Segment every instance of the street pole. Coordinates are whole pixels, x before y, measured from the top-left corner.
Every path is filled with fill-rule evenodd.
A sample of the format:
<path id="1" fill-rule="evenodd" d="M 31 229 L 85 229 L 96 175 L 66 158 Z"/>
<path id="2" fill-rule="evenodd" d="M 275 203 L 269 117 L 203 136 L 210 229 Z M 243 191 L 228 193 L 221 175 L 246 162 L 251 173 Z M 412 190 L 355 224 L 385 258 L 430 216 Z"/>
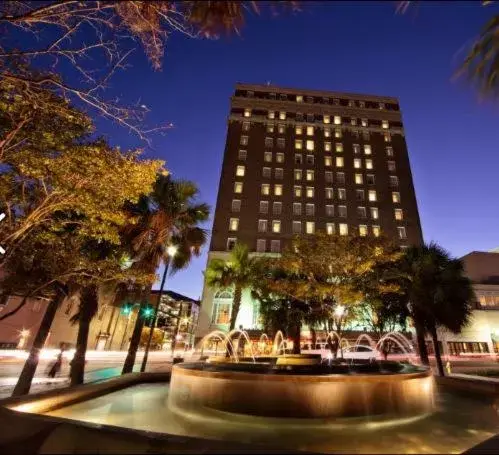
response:
<path id="1" fill-rule="evenodd" d="M 169 267 L 170 259 L 168 258 L 165 264 L 165 269 L 163 274 L 159 292 L 155 307 L 154 312 L 153 318 L 151 323 L 150 332 L 147 344 L 145 350 L 141 367 L 141 372 L 145 372 L 146 367 L 147 363 L 149 350 L 152 340 L 153 332 L 155 328 L 157 320 L 158 311 L 162 296 L 164 292 L 164 288 Z"/>

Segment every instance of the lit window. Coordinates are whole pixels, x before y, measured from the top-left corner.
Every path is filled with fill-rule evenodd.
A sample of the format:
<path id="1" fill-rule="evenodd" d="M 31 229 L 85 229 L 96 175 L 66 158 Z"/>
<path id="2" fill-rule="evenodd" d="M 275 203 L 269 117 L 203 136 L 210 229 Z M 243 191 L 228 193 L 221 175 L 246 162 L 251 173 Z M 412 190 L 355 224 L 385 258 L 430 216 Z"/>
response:
<path id="1" fill-rule="evenodd" d="M 357 190 L 356 191 L 356 200 L 359 201 L 364 201 L 365 199 L 365 195 L 364 190 L 360 189 L 359 189 Z"/>
<path id="2" fill-rule="evenodd" d="M 366 142 L 367 141 L 370 139 L 370 135 L 368 131 L 363 131 L 362 136 L 363 134 L 363 138 Z"/>
<path id="3" fill-rule="evenodd" d="M 323 123 L 326 124 L 330 124 L 330 116 L 328 115 L 324 115 L 323 118 Z"/>
<path id="4" fill-rule="evenodd" d="M 277 144 L 278 148 L 284 148 L 285 146 L 285 139 L 283 138 L 278 138 L 277 140 Z"/>
<path id="5" fill-rule="evenodd" d="M 296 102 L 301 102 L 299 103 L 303 102 L 303 96 L 301 95 L 297 95 L 296 98 Z"/>
<path id="6" fill-rule="evenodd" d="M 276 156 L 276 162 L 279 163 L 283 163 L 284 161 L 284 154 L 282 153 L 277 153 Z"/>
<path id="7" fill-rule="evenodd" d="M 301 197 L 302 195 L 302 187 L 300 186 L 294 186 L 294 196 L 297 197 Z"/>
<path id="8" fill-rule="evenodd" d="M 329 235 L 333 235 L 335 232 L 335 227 L 334 223 L 326 223 L 326 233 Z"/>
<path id="9" fill-rule="evenodd" d="M 297 135 L 301 135 L 303 131 L 303 129 L 301 125 L 297 125 L 295 128 L 295 134 Z"/>
<path id="10" fill-rule="evenodd" d="M 388 146 L 386 148 L 386 153 L 388 157 L 390 157 L 394 156 L 393 148 Z"/>
<path id="11" fill-rule="evenodd" d="M 314 216 L 315 212 L 315 205 L 313 204 L 306 204 L 306 210 L 305 212 L 306 216 Z"/>
<path id="12" fill-rule="evenodd" d="M 234 187 L 234 192 L 237 193 L 242 193 L 243 189 L 243 183 L 241 182 L 235 182 Z"/>
<path id="13" fill-rule="evenodd" d="M 231 208 L 232 212 L 240 212 L 241 206 L 241 200 L 233 199 L 232 202 Z"/>
<path id="14" fill-rule="evenodd" d="M 278 132 L 279 134 L 283 134 L 285 133 L 285 129 L 286 129 L 285 125 L 281 124 L 279 124 L 278 127 Z"/>
<path id="15" fill-rule="evenodd" d="M 342 205 L 338 206 L 338 216 L 342 218 L 346 218 L 347 216 L 347 207 Z"/>
<path id="16" fill-rule="evenodd" d="M 365 161 L 365 165 L 366 169 L 370 169 L 369 170 L 373 169 L 373 161 L 370 159 L 366 159 Z"/>
<path id="17" fill-rule="evenodd" d="M 334 116 L 334 124 L 336 125 L 340 125 L 341 123 L 341 117 L 339 116 Z"/>
<path id="18" fill-rule="evenodd" d="M 371 219 L 378 219 L 379 217 L 379 215 L 378 208 L 374 207 L 371 207 L 370 210 Z"/>
<path id="19" fill-rule="evenodd" d="M 368 120 L 366 119 L 361 119 L 361 123 L 362 127 L 367 127 L 368 125 Z"/>
<path id="20" fill-rule="evenodd" d="M 275 178 L 278 179 L 283 179 L 283 169 L 281 168 L 276 168 L 275 171 Z"/>
<path id="21" fill-rule="evenodd" d="M 339 139 L 342 138 L 342 132 L 340 128 L 335 128 L 335 138 Z"/>
<path id="22" fill-rule="evenodd" d="M 280 184 L 276 184 L 274 187 L 274 195 L 277 196 L 281 196 L 282 194 L 282 185 Z"/>
<path id="23" fill-rule="evenodd" d="M 301 215 L 302 211 L 302 204 L 300 203 L 293 203 L 293 215 L 297 215 L 297 216 Z"/>
<path id="24" fill-rule="evenodd" d="M 275 112 L 273 111 L 268 111 L 268 119 L 275 119 Z"/>
<path id="25" fill-rule="evenodd" d="M 373 235 L 376 237 L 379 237 L 380 235 L 380 227 L 378 226 L 372 226 Z"/>
<path id="26" fill-rule="evenodd" d="M 272 124 L 267 124 L 267 132 L 269 133 L 273 133 L 274 131 L 274 125 Z"/>
<path id="27" fill-rule="evenodd" d="M 266 137 L 265 140 L 265 146 L 268 147 L 273 147 L 273 138 L 269 137 Z"/>
<path id="28" fill-rule="evenodd" d="M 267 232 L 268 227 L 268 223 L 267 220 L 260 219 L 259 221 L 258 219 L 258 232 Z"/>
<path id="29" fill-rule="evenodd" d="M 246 160 L 247 155 L 247 151 L 245 150 L 239 150 L 238 155 L 239 160 Z"/>
<path id="30" fill-rule="evenodd" d="M 335 147 L 336 152 L 340 153 L 343 152 L 343 144 L 341 143 L 337 143 L 336 142 Z"/>
<path id="31" fill-rule="evenodd" d="M 306 173 L 306 180 L 309 181 L 313 181 L 314 179 L 314 171 L 312 170 L 307 170 Z"/>
<path id="32" fill-rule="evenodd" d="M 352 126 L 356 126 L 357 124 L 357 119 L 353 117 L 351 119 L 351 124 Z"/>
<path id="33" fill-rule="evenodd" d="M 391 187 L 394 187 L 398 186 L 398 177 L 396 176 L 390 176 L 389 179 L 389 183 Z"/>
<path id="34" fill-rule="evenodd" d="M 306 190 L 306 194 L 307 198 L 313 198 L 314 196 L 314 187 L 307 187 Z"/>
<path id="35" fill-rule="evenodd" d="M 344 236 L 348 235 L 348 225 L 344 223 L 340 223 L 339 226 L 339 234 Z"/>
<path id="36" fill-rule="evenodd" d="M 281 229 L 281 221 L 279 220 L 273 220 L 272 223 L 272 232 L 276 233 L 280 233 Z"/>
<path id="37" fill-rule="evenodd" d="M 357 217 L 360 218 L 366 218 L 366 208 L 364 207 L 357 207 Z"/>
<path id="38" fill-rule="evenodd" d="M 307 136 L 313 136 L 314 134 L 314 127 L 312 126 L 307 126 Z"/>
<path id="39" fill-rule="evenodd" d="M 364 153 L 367 155 L 371 155 L 372 153 L 371 145 L 367 144 L 365 145 L 364 146 Z"/>
<path id="40" fill-rule="evenodd" d="M 280 251 L 280 240 L 271 240 L 271 252 L 274 253 L 279 253 Z"/>
<path id="41" fill-rule="evenodd" d="M 257 244 L 256 251 L 260 253 L 262 253 L 266 251 L 266 240 L 264 239 L 257 239 Z"/>
<path id="42" fill-rule="evenodd" d="M 328 156 L 325 156 L 325 166 L 332 166 L 332 157 Z"/>
<path id="43" fill-rule="evenodd" d="M 331 142 L 324 142 L 324 149 L 326 152 L 330 152 L 331 150 Z"/>
<path id="44" fill-rule="evenodd" d="M 307 221 L 306 224 L 306 233 L 309 234 L 314 234 L 315 232 L 315 223 L 312 221 Z"/>
<path id="45" fill-rule="evenodd" d="M 229 230 L 232 231 L 237 231 L 238 229 L 239 219 L 237 218 L 230 218 L 229 226 Z"/>
<path id="46" fill-rule="evenodd" d="M 365 225 L 359 225 L 359 236 L 363 237 L 367 235 L 367 226 Z"/>
<path id="47" fill-rule="evenodd" d="M 397 227 L 398 235 L 400 239 L 405 239 L 407 238 L 406 231 L 405 227 Z"/>
<path id="48" fill-rule="evenodd" d="M 296 169 L 295 168 L 294 173 L 295 180 L 301 180 L 302 178 L 302 170 L 298 169 Z"/>
<path id="49" fill-rule="evenodd" d="M 228 238 L 227 241 L 227 250 L 230 251 L 233 249 L 237 241 L 237 239 L 235 238 Z"/>
<path id="50" fill-rule="evenodd" d="M 346 189 L 342 188 L 338 188 L 338 199 L 341 200 L 346 200 Z"/>
<path id="51" fill-rule="evenodd" d="M 274 202 L 273 205 L 273 214 L 276 215 L 281 215 L 282 211 L 282 202 Z"/>
<path id="52" fill-rule="evenodd" d="M 295 149 L 300 150 L 302 149 L 302 140 L 295 140 Z"/>
<path id="53" fill-rule="evenodd" d="M 268 184 L 262 184 L 261 187 L 261 194 L 264 195 L 269 195 L 270 193 L 270 185 Z"/>
<path id="54" fill-rule="evenodd" d="M 362 163 L 361 159 L 354 159 L 354 168 L 358 169 L 362 168 Z"/>
<path id="55" fill-rule="evenodd" d="M 299 164 L 301 165 L 303 161 L 302 154 L 295 154 L 295 164 Z"/>
<path id="56" fill-rule="evenodd" d="M 336 159 L 336 166 L 339 167 L 344 167 L 344 158 L 342 157 L 337 156 Z"/>
<path id="57" fill-rule="evenodd" d="M 369 190 L 368 193 L 368 197 L 369 201 L 373 202 L 377 200 L 376 190 Z"/>
<path id="58" fill-rule="evenodd" d="M 394 161 L 389 161 L 387 162 L 388 170 L 388 171 L 393 172 L 397 171 L 396 170 L 396 165 Z"/>
<path id="59" fill-rule="evenodd" d="M 358 184 L 363 184 L 363 175 L 361 174 L 355 174 L 355 183 Z"/>
<path id="60" fill-rule="evenodd" d="M 394 212 L 395 220 L 399 220 L 397 221 L 403 220 L 403 213 L 402 209 L 395 209 Z"/>
<path id="61" fill-rule="evenodd" d="M 384 129 L 388 129 L 389 127 L 389 122 L 385 120 L 383 120 L 382 123 L 382 128 Z"/>
<path id="62" fill-rule="evenodd" d="M 244 117 L 250 117 L 251 115 L 251 109 L 245 109 L 244 112 Z"/>
<path id="63" fill-rule="evenodd" d="M 329 171 L 326 171 L 325 174 L 325 182 L 328 183 L 333 183 L 333 173 Z"/>
<path id="64" fill-rule="evenodd" d="M 333 199 L 334 195 L 334 193 L 333 188 L 325 188 L 325 195 L 326 199 Z"/>
<path id="65" fill-rule="evenodd" d="M 242 130 L 245 131 L 249 131 L 250 129 L 250 122 L 243 122 L 242 126 Z"/>
<path id="66" fill-rule="evenodd" d="M 313 165 L 314 163 L 314 156 L 312 155 L 308 155 L 307 154 L 306 159 L 308 165 Z"/>
<path id="67" fill-rule="evenodd" d="M 270 152 L 264 152 L 264 161 L 267 162 L 272 162 L 272 153 Z"/>
<path id="68" fill-rule="evenodd" d="M 245 174 L 245 166 L 239 165 L 236 169 L 236 176 L 241 177 L 243 177 Z"/>
<path id="69" fill-rule="evenodd" d="M 306 143 L 306 149 L 309 151 L 313 151 L 314 149 L 314 141 L 312 140 L 307 140 Z"/>
<path id="70" fill-rule="evenodd" d="M 399 192 L 392 192 L 392 202 L 395 203 L 400 203 L 401 199 L 400 194 Z"/>
<path id="71" fill-rule="evenodd" d="M 334 205 L 326 205 L 325 208 L 325 212 L 326 216 L 330 217 L 334 216 Z"/>
<path id="72" fill-rule="evenodd" d="M 342 172 L 337 172 L 336 175 L 336 179 L 338 184 L 342 185 L 345 184 L 345 174 Z"/>
<path id="73" fill-rule="evenodd" d="M 269 205 L 268 201 L 260 201 L 259 206 L 259 212 L 262 213 L 268 213 L 268 209 Z"/>
<path id="74" fill-rule="evenodd" d="M 367 184 L 370 185 L 374 185 L 375 183 L 375 176 L 372 174 L 367 174 L 366 179 Z"/>
<path id="75" fill-rule="evenodd" d="M 240 140 L 240 144 L 243 145 L 248 145 L 248 136 L 241 136 Z"/>
<path id="76" fill-rule="evenodd" d="M 331 130 L 329 128 L 325 128 L 324 131 L 324 137 L 327 138 L 331 137 Z"/>
<path id="77" fill-rule="evenodd" d="M 302 225 L 300 221 L 293 221 L 292 224 L 292 233 L 295 234 L 300 234 L 302 231 Z"/>
<path id="78" fill-rule="evenodd" d="M 380 110 L 385 109 L 385 104 L 380 102 L 378 107 L 379 107 Z"/>
<path id="79" fill-rule="evenodd" d="M 360 145 L 358 144 L 353 144 L 353 150 L 354 154 L 359 154 L 360 152 Z"/>
<path id="80" fill-rule="evenodd" d="M 384 133 L 384 141 L 387 142 L 391 142 L 391 137 L 390 133 Z"/>
<path id="81" fill-rule="evenodd" d="M 281 120 L 285 120 L 286 118 L 286 112 L 284 111 L 280 111 L 279 114 L 279 119 Z"/>

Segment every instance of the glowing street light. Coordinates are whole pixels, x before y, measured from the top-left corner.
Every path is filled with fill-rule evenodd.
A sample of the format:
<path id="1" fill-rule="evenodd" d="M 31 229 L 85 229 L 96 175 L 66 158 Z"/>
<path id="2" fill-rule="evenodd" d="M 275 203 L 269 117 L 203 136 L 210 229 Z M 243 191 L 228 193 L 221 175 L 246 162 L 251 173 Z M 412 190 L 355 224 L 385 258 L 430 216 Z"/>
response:
<path id="1" fill-rule="evenodd" d="M 335 309 L 334 311 L 334 315 L 338 318 L 342 318 L 344 316 L 346 308 L 342 305 L 338 305 Z"/>

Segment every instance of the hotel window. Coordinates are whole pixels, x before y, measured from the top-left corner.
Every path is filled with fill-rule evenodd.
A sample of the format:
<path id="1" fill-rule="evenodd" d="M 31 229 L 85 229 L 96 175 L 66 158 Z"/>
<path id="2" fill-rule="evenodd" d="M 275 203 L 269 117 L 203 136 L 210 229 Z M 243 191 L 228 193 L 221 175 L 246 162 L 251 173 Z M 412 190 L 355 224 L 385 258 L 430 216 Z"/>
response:
<path id="1" fill-rule="evenodd" d="M 238 229 L 239 219 L 237 218 L 230 218 L 229 225 L 229 231 L 237 231 Z"/>
<path id="2" fill-rule="evenodd" d="M 346 200 L 346 189 L 342 188 L 338 188 L 338 199 L 341 200 Z"/>
<path id="3" fill-rule="evenodd" d="M 326 233 L 329 235 L 333 235 L 335 232 L 335 227 L 334 223 L 326 223 Z"/>
<path id="4" fill-rule="evenodd" d="M 353 100 L 349 100 L 348 102 L 348 106 L 351 107 L 355 107 L 355 102 Z"/>
<path id="5" fill-rule="evenodd" d="M 267 124 L 267 130 L 266 128 L 267 133 L 273 133 L 274 131 L 274 125 L 272 124 Z"/>
<path id="6" fill-rule="evenodd" d="M 326 124 L 330 124 L 330 116 L 328 115 L 324 115 L 323 118 L 323 123 Z"/>
<path id="7" fill-rule="evenodd" d="M 363 175 L 361 174 L 355 174 L 355 183 L 358 184 L 363 184 Z"/>
<path id="8" fill-rule="evenodd" d="M 246 160 L 247 156 L 247 151 L 245 150 L 239 150 L 238 155 L 239 160 Z"/>
<path id="9" fill-rule="evenodd" d="M 351 124 L 352 126 L 356 126 L 357 124 L 357 119 L 353 117 L 351 119 Z"/>
<path id="10" fill-rule="evenodd" d="M 340 125 L 341 123 L 341 116 L 334 116 L 334 124 L 336 125 Z"/>
<path id="11" fill-rule="evenodd" d="M 273 111 L 268 111 L 268 119 L 275 119 L 275 112 Z"/>
<path id="12" fill-rule="evenodd" d="M 282 181 L 283 177 L 283 169 L 281 168 L 276 168 L 275 171 L 275 178 L 277 179 L 281 179 Z"/>
<path id="13" fill-rule="evenodd" d="M 243 189 L 243 183 L 241 182 L 235 182 L 234 187 L 234 192 L 239 194 L 242 193 Z"/>
<path id="14" fill-rule="evenodd" d="M 359 139 L 359 131 L 357 130 L 352 130 L 351 133 L 353 138 L 355 139 Z"/>
<path id="15" fill-rule="evenodd" d="M 368 125 L 368 120 L 364 118 L 365 119 L 361 119 L 361 126 L 363 127 L 367 127 Z"/>
<path id="16" fill-rule="evenodd" d="M 272 162 L 272 153 L 270 152 L 264 152 L 264 161 L 267 162 Z"/>
<path id="17" fill-rule="evenodd" d="M 387 162 L 388 170 L 391 172 L 395 172 L 396 170 L 396 166 L 395 161 L 389 161 Z"/>
<path id="18" fill-rule="evenodd" d="M 314 127 L 312 126 L 307 126 L 307 136 L 313 136 L 314 134 Z"/>
<path id="19" fill-rule="evenodd" d="M 328 199 L 333 199 L 334 195 L 334 193 L 333 188 L 325 188 L 325 198 Z"/>
<path id="20" fill-rule="evenodd" d="M 286 118 L 286 112 L 284 111 L 280 111 L 279 114 L 279 119 L 281 120 L 285 120 Z"/>
<path id="21" fill-rule="evenodd" d="M 379 237 L 381 230 L 380 232 L 380 227 L 378 226 L 372 226 L 373 235 L 376 237 Z"/>
<path id="22" fill-rule="evenodd" d="M 330 152 L 332 150 L 331 146 L 331 142 L 324 142 L 324 149 L 326 152 Z"/>
<path id="23" fill-rule="evenodd" d="M 315 205 L 313 204 L 306 204 L 305 211 L 306 216 L 314 216 L 315 212 Z"/>
<path id="24" fill-rule="evenodd" d="M 333 173 L 329 171 L 326 171 L 325 174 L 325 182 L 328 183 L 333 183 Z"/>
<path id="25" fill-rule="evenodd" d="M 397 227 L 398 235 L 400 239 L 405 239 L 407 238 L 406 231 L 405 227 Z"/>
<path id="26" fill-rule="evenodd" d="M 241 165 L 238 165 L 236 169 L 236 176 L 241 177 L 243 177 L 245 174 L 245 166 Z"/>
<path id="27" fill-rule="evenodd" d="M 362 168 L 362 163 L 361 159 L 354 159 L 354 167 L 355 169 L 359 169 Z"/>
<path id="28" fill-rule="evenodd" d="M 283 134 L 285 133 L 285 129 L 286 129 L 285 125 L 281 124 L 279 124 L 278 127 L 278 132 L 279 134 Z M 284 139 L 283 140 L 284 142 Z"/>
<path id="29" fill-rule="evenodd" d="M 295 140 L 295 149 L 300 150 L 302 149 L 303 144 L 302 140 Z"/>
<path id="30" fill-rule="evenodd" d="M 242 126 L 242 130 L 245 131 L 249 131 L 250 129 L 250 122 L 243 122 Z"/>
<path id="31" fill-rule="evenodd" d="M 368 200 L 372 202 L 377 201 L 377 197 L 376 192 L 375 190 L 369 190 L 368 193 Z"/>
<path id="32" fill-rule="evenodd" d="M 314 165 L 314 156 L 312 155 L 307 155 L 306 157 L 306 161 L 308 165 Z"/>
<path id="33" fill-rule="evenodd" d="M 297 95 L 296 98 L 296 102 L 301 102 L 299 103 L 303 102 L 303 96 L 301 95 Z"/>
<path id="34" fill-rule="evenodd" d="M 304 116 L 303 113 L 298 112 L 297 114 L 296 112 L 296 121 L 302 121 L 304 120 Z"/>
<path id="35" fill-rule="evenodd" d="M 342 157 L 337 156 L 336 159 L 336 167 L 344 167 L 344 158 Z"/>
<path id="36" fill-rule="evenodd" d="M 252 91 L 247 91 L 246 94 L 247 92 L 247 97 L 252 98 L 254 97 L 254 92 Z"/>
<path id="37" fill-rule="evenodd" d="M 237 241 L 237 239 L 235 238 L 228 238 L 227 241 L 227 250 L 230 251 L 233 249 Z"/>
<path id="38" fill-rule="evenodd" d="M 266 240 L 264 239 L 257 239 L 257 243 L 256 250 L 257 252 L 262 253 L 266 251 Z"/>
<path id="39" fill-rule="evenodd" d="M 315 232 L 315 223 L 312 221 L 307 221 L 306 224 L 306 233 L 309 234 L 314 234 Z"/>
<path id="40" fill-rule="evenodd" d="M 366 177 L 366 181 L 368 185 L 374 185 L 375 183 L 375 176 L 372 174 L 367 174 Z"/>
<path id="41" fill-rule="evenodd" d="M 282 211 L 282 202 L 274 202 L 273 205 L 273 215 L 281 215 Z"/>
<path id="42" fill-rule="evenodd" d="M 327 97 L 323 97 L 322 99 L 322 103 L 325 104 L 329 104 L 329 98 Z"/>
<path id="43" fill-rule="evenodd" d="M 285 94 L 280 94 L 280 100 L 282 101 L 286 101 L 287 99 L 287 95 Z"/>
<path id="44" fill-rule="evenodd" d="M 279 253 L 280 251 L 280 240 L 271 240 L 271 249 L 270 249 L 272 253 Z"/>
<path id="45" fill-rule="evenodd" d="M 382 120 L 382 128 L 384 129 L 388 129 L 389 127 L 389 122 L 385 120 Z"/>
<path id="46" fill-rule="evenodd" d="M 342 132 L 340 128 L 335 128 L 335 138 L 340 139 L 342 138 Z"/>
<path id="47" fill-rule="evenodd" d="M 357 190 L 356 191 L 356 200 L 359 201 L 364 201 L 365 199 L 365 194 L 364 190 L 360 189 L 359 189 Z"/>
<path id="48" fill-rule="evenodd" d="M 391 187 L 394 187 L 398 186 L 398 177 L 396 176 L 390 176 L 389 179 L 389 183 Z"/>
<path id="49" fill-rule="evenodd" d="M 301 154 L 295 154 L 295 164 L 297 164 L 301 165 L 303 163 L 303 159 Z"/>
<path id="50" fill-rule="evenodd" d="M 268 209 L 269 205 L 268 201 L 260 201 L 259 206 L 259 212 L 262 213 L 268 213 Z"/>
<path id="51" fill-rule="evenodd" d="M 389 157 L 393 157 L 394 155 L 393 148 L 391 147 L 386 147 L 386 155 Z"/>
<path id="52" fill-rule="evenodd" d="M 340 153 L 343 152 L 343 144 L 341 143 L 337 143 L 336 142 L 335 147 L 336 152 Z"/>
<path id="53" fill-rule="evenodd" d="M 366 169 L 370 169 L 369 170 L 373 169 L 373 161 L 370 159 L 366 159 L 365 161 L 365 165 Z"/>
<path id="54" fill-rule="evenodd" d="M 362 219 L 365 218 L 366 218 L 366 208 L 364 207 L 357 207 L 357 217 Z"/>
<path id="55" fill-rule="evenodd" d="M 367 235 L 367 226 L 365 225 L 359 225 L 359 236 L 363 237 Z"/>
<path id="56" fill-rule="evenodd" d="M 340 205 L 339 207 L 338 205 L 338 216 L 341 218 L 346 218 L 347 216 L 347 207 L 345 206 Z"/>
<path id="57" fill-rule="evenodd" d="M 314 196 L 314 187 L 307 187 L 306 190 L 306 194 L 307 198 L 313 198 Z"/>
<path id="58" fill-rule="evenodd" d="M 309 181 L 313 181 L 314 179 L 314 171 L 312 170 L 307 170 L 306 173 L 306 180 Z"/>
<path id="59" fill-rule="evenodd" d="M 261 194 L 264 195 L 269 195 L 270 193 L 270 185 L 268 184 L 262 184 L 261 187 Z"/>
<path id="60" fill-rule="evenodd" d="M 367 155 L 371 155 L 372 153 L 371 145 L 367 144 L 365 144 L 364 147 L 364 154 Z"/>
<path id="61" fill-rule="evenodd" d="M 306 102 L 308 103 L 312 103 L 314 102 L 314 98 L 310 96 L 307 96 L 306 98 Z"/>
<path id="62" fill-rule="evenodd" d="M 268 147 L 273 147 L 273 138 L 269 137 L 266 137 L 265 140 L 265 146 Z"/>
<path id="63" fill-rule="evenodd" d="M 361 108 L 365 108 L 365 102 L 363 101 L 359 101 L 359 107 Z"/>
<path id="64" fill-rule="evenodd" d="M 326 205 L 325 208 L 325 212 L 326 216 L 330 217 L 334 216 L 334 205 Z"/>
<path id="65" fill-rule="evenodd" d="M 374 207 L 370 207 L 370 211 L 371 219 L 378 219 L 379 217 L 379 215 L 378 208 Z"/>
<path id="66" fill-rule="evenodd" d="M 275 233 L 280 233 L 281 229 L 281 221 L 279 220 L 273 220 L 272 223 L 272 232 Z"/>
<path id="67" fill-rule="evenodd" d="M 336 179 L 338 184 L 342 185 L 345 184 L 345 174 L 342 172 L 337 172 L 336 175 Z"/>
<path id="68" fill-rule="evenodd" d="M 338 105 L 340 104 L 340 100 L 336 98 L 333 98 L 333 103 L 334 105 Z"/>
<path id="69" fill-rule="evenodd" d="M 392 202 L 395 203 L 400 203 L 401 199 L 400 194 L 399 192 L 392 192 Z"/>
<path id="70" fill-rule="evenodd" d="M 295 169 L 294 172 L 294 179 L 297 180 L 301 180 L 302 178 L 302 170 L 298 169 Z"/>
<path id="71" fill-rule="evenodd" d="M 276 153 L 276 162 L 279 163 L 283 163 L 284 161 L 284 154 L 282 153 Z"/>
<path id="72" fill-rule="evenodd" d="M 353 144 L 353 150 L 354 154 L 360 154 L 360 145 L 358 144 Z"/>
<path id="73" fill-rule="evenodd" d="M 380 111 L 381 110 L 385 109 L 385 104 L 380 102 L 378 108 L 379 106 Z"/>
<path id="74" fill-rule="evenodd" d="M 251 109 L 244 109 L 244 117 L 250 117 L 251 115 Z"/>
<path id="75" fill-rule="evenodd" d="M 295 234 L 300 234 L 302 231 L 302 226 L 300 221 L 293 221 L 292 224 L 292 233 Z"/>
<path id="76" fill-rule="evenodd" d="M 276 98 L 276 93 L 269 93 L 269 95 L 270 99 L 271 99 L 275 100 Z"/>
<path id="77" fill-rule="evenodd" d="M 241 136 L 240 140 L 240 144 L 243 145 L 248 145 L 248 136 Z"/>
<path id="78" fill-rule="evenodd" d="M 233 201 L 232 199 L 231 210 L 233 212 L 240 212 L 241 206 L 241 200 L 235 199 Z"/>
<path id="79" fill-rule="evenodd" d="M 285 146 L 285 139 L 283 138 L 278 138 L 277 140 L 277 144 L 278 148 L 284 148 Z"/>
<path id="80" fill-rule="evenodd" d="M 387 142 L 391 142 L 391 137 L 390 133 L 384 133 L 384 141 Z"/>
<path id="81" fill-rule="evenodd" d="M 363 138 L 366 142 L 367 141 L 370 139 L 370 133 L 367 131 L 363 131 L 362 136 L 363 134 Z"/>
<path id="82" fill-rule="evenodd" d="M 303 129 L 301 125 L 297 125 L 295 128 L 295 134 L 297 135 L 301 135 L 303 133 Z"/>
<path id="83" fill-rule="evenodd" d="M 297 197 L 301 197 L 302 195 L 302 187 L 300 186 L 294 186 L 294 196 Z"/>
<path id="84" fill-rule="evenodd" d="M 403 221 L 403 213 L 402 209 L 395 209 L 394 212 L 395 220 L 401 221 L 402 219 Z"/>
<path id="85" fill-rule="evenodd" d="M 302 204 L 300 203 L 293 203 L 293 215 L 300 216 L 302 212 Z"/>
<path id="86" fill-rule="evenodd" d="M 307 140 L 306 143 L 306 150 L 311 151 L 315 150 L 314 149 L 314 141 L 312 140 Z"/>
<path id="87" fill-rule="evenodd" d="M 277 196 L 282 196 L 282 190 L 283 192 L 282 185 L 280 184 L 276 184 L 274 187 L 274 195 Z"/>
<path id="88" fill-rule="evenodd" d="M 326 138 L 330 138 L 331 136 L 331 132 L 329 128 L 325 128 L 324 131 L 324 137 Z"/>
<path id="89" fill-rule="evenodd" d="M 339 234 L 344 236 L 348 235 L 348 225 L 344 223 L 340 223 L 339 226 Z"/>

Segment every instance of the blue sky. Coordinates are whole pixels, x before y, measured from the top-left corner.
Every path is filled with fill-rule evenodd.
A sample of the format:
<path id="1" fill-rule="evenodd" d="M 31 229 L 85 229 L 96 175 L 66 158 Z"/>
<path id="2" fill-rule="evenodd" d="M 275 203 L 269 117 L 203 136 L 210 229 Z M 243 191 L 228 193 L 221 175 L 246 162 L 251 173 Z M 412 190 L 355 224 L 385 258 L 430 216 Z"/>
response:
<path id="1" fill-rule="evenodd" d="M 483 8 L 471 2 L 443 3 L 423 3 L 416 14 L 396 15 L 392 2 L 332 2 L 320 4 L 303 2 L 301 13 L 251 16 L 241 34 L 214 40 L 193 39 L 177 34 L 169 38 L 162 72 L 154 72 L 139 51 L 130 60 L 131 68 L 115 77 L 110 92 L 130 102 L 139 100 L 151 109 L 150 123 L 172 122 L 175 127 L 164 136 L 154 139 L 154 150 L 147 150 L 148 156 L 164 159 L 175 178 L 191 179 L 199 185 L 202 200 L 215 206 L 223 153 L 230 97 L 236 82 L 265 83 L 291 87 L 399 96 L 406 131 L 406 135 L 425 240 L 438 242 L 457 257 L 473 250 L 489 250 L 499 245 L 496 179 L 499 162 L 499 145 L 498 106 L 479 102 L 477 95 L 462 81 L 451 81 L 453 72 L 463 55 L 463 51 L 494 11 L 494 7 Z M 201 297 L 206 252 L 188 268 L 169 279 L 166 287 L 194 298 Z M 114 143 L 123 147 L 140 145 L 137 138 L 113 124 L 99 120 L 99 129 Z"/>

